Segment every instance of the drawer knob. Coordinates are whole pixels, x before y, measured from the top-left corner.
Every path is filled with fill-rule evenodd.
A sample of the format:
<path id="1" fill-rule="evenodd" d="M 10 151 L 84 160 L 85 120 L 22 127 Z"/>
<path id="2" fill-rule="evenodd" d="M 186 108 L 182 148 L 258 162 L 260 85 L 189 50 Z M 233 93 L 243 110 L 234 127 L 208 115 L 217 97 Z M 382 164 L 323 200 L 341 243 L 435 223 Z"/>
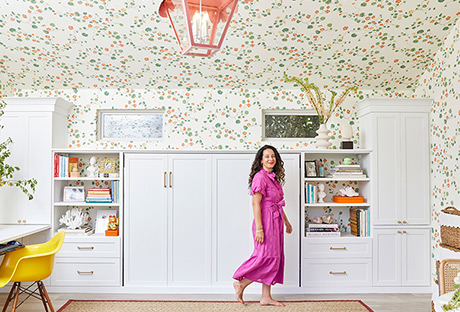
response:
<path id="1" fill-rule="evenodd" d="M 403 223 L 399 220 L 396 222 L 399 224 Z"/>
<path id="2" fill-rule="evenodd" d="M 407 231 L 403 230 L 403 233 L 406 234 L 407 234 Z"/>
<path id="3" fill-rule="evenodd" d="M 407 220 L 406 222 L 404 219 L 403 224 L 407 224 Z"/>
<path id="4" fill-rule="evenodd" d="M 77 273 L 80 274 L 94 274 L 94 271 L 93 270 L 89 271 L 81 271 L 77 270 Z"/>
<path id="5" fill-rule="evenodd" d="M 92 246 L 82 246 L 84 247 L 80 246 L 78 246 L 76 247 L 80 250 L 92 250 L 95 248 Z"/>
<path id="6" fill-rule="evenodd" d="M 347 250 L 347 248 L 345 247 L 330 247 L 330 250 Z"/>
<path id="7" fill-rule="evenodd" d="M 399 230 L 396 232 L 399 234 L 403 233 Z"/>
<path id="8" fill-rule="evenodd" d="M 346 271 L 340 272 L 336 272 L 330 271 L 329 274 L 334 275 L 343 275 L 347 274 Z"/>

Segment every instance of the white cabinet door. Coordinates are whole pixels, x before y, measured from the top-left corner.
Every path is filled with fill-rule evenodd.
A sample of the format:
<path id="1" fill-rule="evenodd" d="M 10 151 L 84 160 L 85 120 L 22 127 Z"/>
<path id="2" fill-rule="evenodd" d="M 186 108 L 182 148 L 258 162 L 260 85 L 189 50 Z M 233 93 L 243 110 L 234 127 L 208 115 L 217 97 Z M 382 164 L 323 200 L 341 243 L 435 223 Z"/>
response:
<path id="1" fill-rule="evenodd" d="M 300 272 L 300 238 L 301 234 L 299 232 L 301 228 L 300 219 L 300 213 L 299 209 L 300 205 L 300 155 L 294 154 L 282 154 L 281 156 L 284 163 L 285 173 L 285 184 L 283 188 L 286 206 L 284 207 L 285 213 L 293 228 L 293 232 L 290 234 L 284 233 L 284 238 L 285 248 L 284 252 L 285 256 L 284 282 L 283 286 L 299 286 Z"/>
<path id="2" fill-rule="evenodd" d="M 51 186 L 49 182 L 52 170 L 50 162 L 52 142 L 52 118 L 51 113 L 7 113 L 2 116 L 2 123 L 4 126 L 0 133 L 0 142 L 4 142 L 9 137 L 14 141 L 9 145 L 11 152 L 11 156 L 5 161 L 12 166 L 17 166 L 21 169 L 15 173 L 14 179 L 28 179 L 35 178 L 38 182 L 33 200 L 29 201 L 26 195 L 18 187 L 4 187 L 0 188 L 0 207 L 6 207 L 0 210 L 0 219 L 2 223 L 43 224 L 47 224 L 51 223 Z"/>
<path id="3" fill-rule="evenodd" d="M 398 233 L 399 229 L 393 229 L 374 229 L 373 270 L 373 286 L 401 286 L 401 234 Z"/>
<path id="4" fill-rule="evenodd" d="M 430 229 L 403 229 L 402 241 L 402 280 L 401 282 L 403 286 L 430 286 L 431 267 L 430 258 Z"/>
<path id="5" fill-rule="evenodd" d="M 410 225 L 430 225 L 430 206 L 429 163 L 428 114 L 422 113 L 412 113 L 410 114 L 401 114 L 402 152 L 404 154 L 402 158 L 403 164 L 401 172 L 402 178 L 402 199 L 401 206 L 403 206 L 401 219 L 405 221 Z"/>
<path id="6" fill-rule="evenodd" d="M 374 160 L 376 172 L 373 175 L 374 192 L 373 193 L 373 208 L 374 224 L 379 225 L 386 225 L 397 224 L 397 220 L 401 220 L 400 211 L 401 207 L 400 192 L 401 187 L 400 168 L 401 164 L 400 131 L 400 119 L 399 114 L 387 113 L 382 113 L 378 114 L 374 114 L 373 120 L 374 134 L 373 140 L 374 148 Z"/>
<path id="7" fill-rule="evenodd" d="M 168 217 L 169 227 L 168 231 L 169 281 L 171 286 L 193 286 L 197 285 L 204 286 L 211 284 L 211 189 L 212 182 L 211 167 L 211 155 L 201 154 L 194 154 L 190 155 L 169 155 L 169 171 L 171 175 L 171 186 L 168 203 Z"/>
<path id="8" fill-rule="evenodd" d="M 251 255 L 253 249 L 252 224 L 253 219 L 252 198 L 249 193 L 248 182 L 249 176 L 254 155 L 244 154 L 220 154 L 213 156 L 213 233 L 213 274 L 212 284 L 218 286 L 229 286 L 234 281 L 232 277 L 237 268 Z"/>
<path id="9" fill-rule="evenodd" d="M 167 179 L 167 156 L 151 154 L 125 154 L 125 225 L 124 248 L 124 286 L 153 286 L 167 285 L 167 270 L 168 266 L 167 251 L 167 191 L 169 187 Z"/>

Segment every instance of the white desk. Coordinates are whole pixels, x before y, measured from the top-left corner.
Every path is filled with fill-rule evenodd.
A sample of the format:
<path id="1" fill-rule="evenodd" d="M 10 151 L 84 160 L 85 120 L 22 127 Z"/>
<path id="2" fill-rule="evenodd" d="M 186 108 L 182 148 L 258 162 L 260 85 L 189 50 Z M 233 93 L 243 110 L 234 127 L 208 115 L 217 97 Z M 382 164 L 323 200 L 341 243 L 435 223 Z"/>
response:
<path id="1" fill-rule="evenodd" d="M 0 243 L 4 243 L 37 233 L 50 229 L 51 225 L 47 224 L 39 225 L 26 225 L 20 224 L 16 225 L 4 224 L 0 224 Z"/>

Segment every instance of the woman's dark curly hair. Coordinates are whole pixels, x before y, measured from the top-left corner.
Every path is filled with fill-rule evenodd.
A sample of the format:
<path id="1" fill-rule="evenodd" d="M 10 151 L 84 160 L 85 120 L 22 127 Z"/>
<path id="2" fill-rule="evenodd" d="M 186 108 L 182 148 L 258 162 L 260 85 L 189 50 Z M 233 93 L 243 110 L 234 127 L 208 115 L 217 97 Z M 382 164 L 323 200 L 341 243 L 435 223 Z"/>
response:
<path id="1" fill-rule="evenodd" d="M 256 155 L 251 168 L 251 172 L 249 176 L 249 188 L 251 188 L 253 179 L 255 175 L 262 167 L 261 163 L 263 156 L 263 152 L 268 149 L 270 149 L 275 153 L 276 163 L 272 171 L 275 173 L 275 180 L 283 186 L 285 182 L 285 176 L 284 163 L 275 147 L 269 145 L 265 145 L 259 149 Z"/>

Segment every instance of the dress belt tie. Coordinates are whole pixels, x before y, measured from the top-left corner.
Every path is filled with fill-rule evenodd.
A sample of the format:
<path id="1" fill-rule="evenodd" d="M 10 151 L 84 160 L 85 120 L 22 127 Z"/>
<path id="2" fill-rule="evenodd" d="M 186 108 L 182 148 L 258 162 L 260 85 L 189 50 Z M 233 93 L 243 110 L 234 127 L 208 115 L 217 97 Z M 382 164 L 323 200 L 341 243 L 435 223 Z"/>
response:
<path id="1" fill-rule="evenodd" d="M 284 219 L 283 210 L 284 205 L 285 207 L 285 202 L 286 201 L 282 200 L 277 203 L 273 203 L 271 207 L 272 211 L 272 215 L 273 219 L 281 217 L 283 219 Z"/>

